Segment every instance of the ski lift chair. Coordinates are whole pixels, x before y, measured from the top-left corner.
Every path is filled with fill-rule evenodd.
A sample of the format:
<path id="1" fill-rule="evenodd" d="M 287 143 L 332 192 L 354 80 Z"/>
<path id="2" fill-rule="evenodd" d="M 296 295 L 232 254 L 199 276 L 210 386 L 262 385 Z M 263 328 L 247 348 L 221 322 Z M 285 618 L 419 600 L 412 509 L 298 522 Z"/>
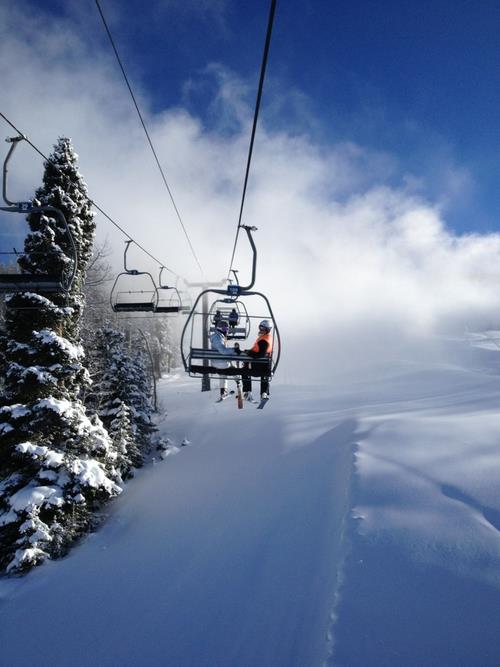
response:
<path id="1" fill-rule="evenodd" d="M 217 378 L 221 376 L 227 377 L 236 380 L 242 380 L 245 376 L 254 377 L 267 377 L 271 378 L 273 374 L 273 362 L 272 357 L 253 357 L 242 352 L 241 354 L 223 354 L 214 350 L 208 350 L 204 348 L 198 348 L 192 347 L 189 354 L 188 371 L 190 377 L 200 377 L 207 376 L 211 378 Z M 209 363 L 222 361 L 231 363 L 227 368 L 220 368 Z M 245 363 L 249 365 L 249 368 L 245 367 Z"/>
<path id="2" fill-rule="evenodd" d="M 281 353 L 281 344 L 279 330 L 269 300 L 263 293 L 251 290 L 255 282 L 257 252 L 251 233 L 256 228 L 241 226 L 246 230 L 253 252 L 252 279 L 250 285 L 242 287 L 238 282 L 229 284 L 226 289 L 206 289 L 199 294 L 187 319 L 181 337 L 181 355 L 184 367 L 190 377 L 205 377 L 216 378 L 222 376 L 231 377 L 238 381 L 246 377 L 267 377 L 271 379 L 277 369 Z M 267 313 L 260 316 L 255 315 L 249 316 L 245 306 L 245 311 L 249 319 L 269 319 L 272 323 L 273 346 L 272 355 L 264 357 L 254 357 L 244 353 L 238 354 L 223 354 L 203 346 L 195 345 L 195 335 L 199 336 L 201 331 L 203 340 L 208 339 L 206 325 L 207 319 L 210 324 L 210 329 L 214 327 L 213 320 L 216 316 L 217 310 L 221 311 L 225 307 L 231 310 L 232 306 L 218 306 L 218 303 L 229 304 L 240 303 L 250 297 L 259 297 L 265 304 Z M 209 314 L 197 309 L 198 305 L 207 294 L 215 294 L 220 296 L 213 303 Z M 218 362 L 225 361 L 232 365 L 223 369 L 213 365 L 214 360 Z M 201 318 L 201 327 L 195 327 L 195 322 Z M 245 368 L 245 362 L 250 366 Z M 250 336 L 250 324 L 248 334 Z"/>
<path id="3" fill-rule="evenodd" d="M 154 310 L 155 313 L 164 314 L 177 314 L 181 311 L 182 305 L 180 294 L 176 286 L 170 286 L 162 284 L 162 273 L 165 268 L 163 265 L 160 269 L 159 280 L 159 284 L 156 290 L 156 304 Z"/>
<path id="4" fill-rule="evenodd" d="M 214 332 L 220 319 L 228 322 L 229 326 L 227 337 L 228 340 L 244 340 L 248 338 L 250 330 L 250 320 L 246 306 L 243 302 L 232 298 L 216 299 L 210 308 L 208 320 L 210 324 L 209 330 L 209 334 Z"/>
<path id="5" fill-rule="evenodd" d="M 30 274 L 2 273 L 0 276 L 0 292 L 5 293 L 28 291 L 41 292 L 53 292 L 66 291 L 61 276 L 46 274 Z"/>
<path id="6" fill-rule="evenodd" d="M 193 329 L 191 343 L 187 358 L 188 373 L 192 377 L 200 377 L 207 376 L 213 378 L 227 376 L 236 380 L 241 379 L 245 376 L 256 377 L 264 376 L 271 378 L 277 365 L 277 356 L 279 356 L 279 335 L 272 315 L 268 312 L 264 315 L 254 315 L 248 316 L 255 324 L 263 319 L 272 320 L 273 352 L 270 356 L 254 357 L 244 352 L 227 354 L 195 345 L 195 336 L 194 331 L 199 328 L 193 323 Z M 224 361 L 231 363 L 228 367 L 219 367 L 220 363 L 212 363 Z M 199 318 L 204 315 L 200 312 L 195 314 L 193 318 Z M 252 324 L 248 324 L 249 335 L 252 328 Z"/>
<path id="7" fill-rule="evenodd" d="M 110 302 L 112 310 L 117 313 L 154 313 L 156 307 L 157 287 L 152 276 L 149 272 L 127 268 L 127 254 L 130 244 L 134 241 L 130 240 L 125 241 L 126 245 L 124 253 L 124 270 L 117 275 L 110 293 Z M 131 277 L 134 279 L 140 276 L 147 276 L 152 286 L 152 290 L 118 290 L 117 286 L 126 280 Z"/>

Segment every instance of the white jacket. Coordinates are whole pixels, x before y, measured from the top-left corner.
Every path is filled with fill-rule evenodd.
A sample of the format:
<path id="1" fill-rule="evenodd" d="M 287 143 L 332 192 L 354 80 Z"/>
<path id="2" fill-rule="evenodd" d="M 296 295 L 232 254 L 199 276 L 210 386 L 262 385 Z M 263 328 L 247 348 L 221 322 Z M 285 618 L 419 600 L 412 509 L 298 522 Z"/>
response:
<path id="1" fill-rule="evenodd" d="M 211 349 L 224 354 L 231 354 L 234 352 L 233 348 L 226 347 L 226 341 L 225 337 L 223 333 L 217 330 L 215 330 L 210 337 L 210 341 Z M 229 362 L 216 360 L 211 362 L 215 368 L 226 368 L 229 366 Z"/>

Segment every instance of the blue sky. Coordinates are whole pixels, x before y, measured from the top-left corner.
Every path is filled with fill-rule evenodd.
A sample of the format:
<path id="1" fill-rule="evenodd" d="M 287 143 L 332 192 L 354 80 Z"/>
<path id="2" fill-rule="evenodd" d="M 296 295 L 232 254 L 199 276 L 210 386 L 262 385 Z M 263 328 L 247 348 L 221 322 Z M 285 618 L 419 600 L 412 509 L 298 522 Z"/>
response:
<path id="1" fill-rule="evenodd" d="M 458 231 L 486 231 L 499 228 L 500 208 L 497 195 L 499 141 L 497 112 L 500 107 L 499 45 L 500 6 L 493 2 L 403 2 L 304 2 L 278 1 L 270 59 L 267 95 L 264 99 L 263 115 L 271 104 L 272 83 L 284 89 L 295 89 L 306 95 L 304 102 L 315 120 L 303 116 L 303 109 L 282 108 L 272 121 L 314 134 L 319 142 L 346 140 L 396 155 L 402 165 L 394 177 L 407 170 L 425 181 L 430 197 L 439 197 L 442 176 L 439 167 L 448 164 L 468 172 L 467 187 L 458 189 L 455 202 L 449 202 L 448 223 Z M 202 82 L 207 62 L 221 62 L 251 83 L 256 83 L 268 10 L 268 2 L 221 2 L 185 4 L 170 2 L 150 8 L 138 2 L 129 2 L 131 14 L 141 14 L 141 21 L 129 21 L 129 11 L 115 17 L 112 2 L 101 2 L 111 21 L 115 37 L 128 67 L 152 94 L 156 110 L 186 102 L 200 115 L 207 117 Z M 188 78 L 201 84 L 196 94 L 187 98 L 183 91 Z"/>
<path id="2" fill-rule="evenodd" d="M 287 127 L 289 131 L 307 132 L 320 143 L 351 141 L 379 151 L 387 151 L 400 162 L 392 177 L 396 181 L 408 172 L 422 180 L 429 197 L 438 199 L 443 176 L 439 169 L 451 166 L 464 176 L 448 206 L 447 223 L 457 231 L 491 231 L 499 228 L 500 208 L 497 197 L 499 138 L 497 121 L 500 98 L 498 27 L 500 23 L 500 6 L 496 2 L 444 1 L 373 2 L 280 0 L 277 9 L 263 110 L 269 122 Z M 160 112 L 174 105 L 184 105 L 210 124 L 209 103 L 212 87 L 206 68 L 208 63 L 222 63 L 249 84 L 249 99 L 254 95 L 268 11 L 268 1 L 249 2 L 222 0 L 158 0 L 153 2 L 101 0 L 102 6 L 130 76 L 150 97 L 152 110 Z M 85 4 L 55 0 L 44 0 L 37 6 L 55 19 L 65 15 L 81 25 L 83 39 L 94 28 L 93 38 L 106 49 L 106 38 L 93 0 Z M 276 105 L 275 91 L 297 91 L 297 105 Z M 187 94 L 186 81 L 192 83 Z"/>
<path id="3" fill-rule="evenodd" d="M 499 228 L 500 208 L 497 195 L 499 142 L 498 111 L 500 107 L 499 46 L 500 6 L 497 2 L 444 1 L 373 2 L 280 0 L 277 9 L 263 110 L 269 122 L 312 135 L 320 144 L 348 140 L 376 150 L 388 152 L 400 162 L 390 178 L 395 182 L 408 173 L 422 180 L 424 191 L 437 200 L 446 184 L 448 167 L 462 175 L 447 203 L 447 224 L 457 231 L 488 232 Z M 212 90 L 206 64 L 220 62 L 248 82 L 250 99 L 255 92 L 268 10 L 268 2 L 167 0 L 145 3 L 137 0 L 101 2 L 128 72 L 148 92 L 155 112 L 181 103 L 210 124 L 209 101 Z M 88 0 L 86 30 L 95 25 L 98 41 L 106 42 L 94 2 Z M 74 3 L 46 0 L 40 5 L 55 16 L 65 13 L 75 14 Z M 272 92 L 296 90 L 298 104 L 278 106 Z M 186 94 L 186 81 L 191 81 L 190 93 Z"/>

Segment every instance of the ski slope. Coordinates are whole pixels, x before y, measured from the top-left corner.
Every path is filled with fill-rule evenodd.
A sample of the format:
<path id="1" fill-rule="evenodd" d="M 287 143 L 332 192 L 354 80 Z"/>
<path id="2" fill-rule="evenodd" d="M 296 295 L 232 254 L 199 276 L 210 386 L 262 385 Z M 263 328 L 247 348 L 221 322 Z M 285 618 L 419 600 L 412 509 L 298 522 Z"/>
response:
<path id="1" fill-rule="evenodd" d="M 86 667 L 92 665 L 208 667 L 223 666 L 281 667 L 323 665 L 480 665 L 486 667 L 500 664 L 500 647 L 496 638 L 500 614 L 500 375 L 495 371 L 500 355 L 485 349 L 468 350 L 465 363 L 400 363 L 363 378 L 333 378 L 331 386 L 294 386 L 275 383 L 271 400 L 263 412 L 249 405 L 238 412 L 233 398 L 216 405 L 217 390 L 201 394 L 198 382 L 181 377 L 164 378 L 159 391 L 164 414 L 158 426 L 173 442 L 172 455 L 143 468 L 111 507 L 105 524 L 61 561 L 49 563 L 21 579 L 0 581 L 0 664 L 12 667 L 39 665 Z"/>

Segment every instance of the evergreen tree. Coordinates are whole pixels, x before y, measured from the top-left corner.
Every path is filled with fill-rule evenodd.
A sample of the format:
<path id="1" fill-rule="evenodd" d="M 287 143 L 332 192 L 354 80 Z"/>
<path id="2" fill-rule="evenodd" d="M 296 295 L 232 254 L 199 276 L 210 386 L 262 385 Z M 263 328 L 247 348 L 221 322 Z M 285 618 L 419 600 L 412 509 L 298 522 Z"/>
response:
<path id="1" fill-rule="evenodd" d="M 96 332 L 92 349 L 91 363 L 94 379 L 92 390 L 86 395 L 89 408 L 99 416 L 112 437 L 123 428 L 128 432 L 128 426 L 124 427 L 120 425 L 125 410 L 130 424 L 131 437 L 126 439 L 127 444 L 120 467 L 126 477 L 132 467 L 140 467 L 143 463 L 144 455 L 150 451 L 152 435 L 156 430 L 152 422 L 151 385 L 147 370 L 146 356 L 140 340 L 129 343 L 124 333 L 110 327 L 105 327 Z"/>
<path id="2" fill-rule="evenodd" d="M 139 465 L 143 462 L 139 449 L 135 442 L 133 430 L 131 422 L 129 407 L 120 399 L 115 399 L 113 408 L 110 412 L 115 415 L 111 419 L 108 431 L 118 456 L 116 465 L 123 479 L 125 479 L 132 476 L 131 469 L 132 465 Z"/>
<path id="3" fill-rule="evenodd" d="M 0 318 L 0 396 L 4 389 L 4 381 L 6 370 L 6 349 L 8 341 L 4 326 L 4 322 L 2 318 Z"/>
<path id="4" fill-rule="evenodd" d="M 83 342 L 86 352 L 91 350 L 93 337 L 96 331 L 100 328 L 117 324 L 117 317 L 110 307 L 109 292 L 109 281 L 113 279 L 113 270 L 107 259 L 111 252 L 107 241 L 95 246 L 88 268 L 84 289 L 86 307 L 83 314 L 82 323 Z"/>
<path id="5" fill-rule="evenodd" d="M 45 168 L 42 187 L 36 191 L 36 201 L 60 209 L 66 218 L 77 250 L 78 264 L 70 292 L 39 295 L 33 292 L 16 292 L 7 301 L 5 320 L 6 345 L 4 354 L 5 376 L 0 409 L 0 568 L 12 572 L 22 571 L 46 559 L 66 553 L 72 541 L 93 525 L 95 511 L 103 501 L 120 492 L 119 475 L 115 465 L 118 457 L 99 418 L 89 418 L 79 396 L 89 380 L 80 339 L 79 325 L 84 303 L 82 292 L 87 264 L 91 256 L 95 227 L 85 184 L 77 168 L 77 157 L 68 138 L 60 138 Z M 74 255 L 68 234 L 57 217 L 33 211 L 28 217 L 30 229 L 19 263 L 23 271 L 36 274 L 58 274 L 72 266 Z"/>
<path id="6" fill-rule="evenodd" d="M 181 319 L 178 317 L 166 316 L 160 316 L 151 319 L 143 323 L 142 327 L 146 335 L 148 336 L 153 357 L 155 377 L 160 378 L 163 374 L 171 372 L 172 368 L 176 368 L 181 364 L 180 355 L 180 327 Z"/>
<path id="7" fill-rule="evenodd" d="M 180 348 L 179 335 L 179 317 L 165 317 L 155 321 L 156 325 L 154 330 L 154 334 L 158 342 L 157 348 L 159 355 L 158 365 L 159 367 L 159 377 L 165 373 L 170 373 L 171 369 L 175 366 L 178 360 L 177 353 Z"/>
<path id="8" fill-rule="evenodd" d="M 55 301 L 70 307 L 65 323 L 65 336 L 77 340 L 79 335 L 78 327 L 84 305 L 83 290 L 87 268 L 92 256 L 95 231 L 94 215 L 87 192 L 87 187 L 78 170 L 77 162 L 78 158 L 69 138 L 60 138 L 49 159 L 44 165 L 43 185 L 36 191 L 34 203 L 59 209 L 65 216 L 72 238 L 77 250 L 77 267 L 72 289 L 68 296 L 59 295 Z M 60 274 L 67 269 L 72 260 L 72 245 L 69 237 L 61 222 L 48 214 L 32 213 L 28 219 L 31 232 L 26 238 L 24 255 L 19 260 L 20 268 L 29 273 Z"/>
<path id="9" fill-rule="evenodd" d="M 153 379 L 151 373 L 150 362 L 142 340 L 137 337 L 131 339 L 131 345 L 133 352 L 131 358 L 131 368 L 133 381 L 129 387 L 125 399 L 130 406 L 136 438 L 140 448 L 145 453 L 149 453 L 151 449 L 151 442 L 153 435 L 156 431 L 152 418 L 153 412 L 153 407 L 151 397 L 151 387 Z"/>
<path id="10" fill-rule="evenodd" d="M 6 361 L 5 357 L 6 347 L 8 340 L 5 328 L 5 303 L 2 298 L 0 301 L 0 395 L 3 390 L 6 367 Z M 0 273 L 4 274 L 13 273 L 16 266 L 9 263 L 7 264 L 2 262 L 0 265 Z"/>

